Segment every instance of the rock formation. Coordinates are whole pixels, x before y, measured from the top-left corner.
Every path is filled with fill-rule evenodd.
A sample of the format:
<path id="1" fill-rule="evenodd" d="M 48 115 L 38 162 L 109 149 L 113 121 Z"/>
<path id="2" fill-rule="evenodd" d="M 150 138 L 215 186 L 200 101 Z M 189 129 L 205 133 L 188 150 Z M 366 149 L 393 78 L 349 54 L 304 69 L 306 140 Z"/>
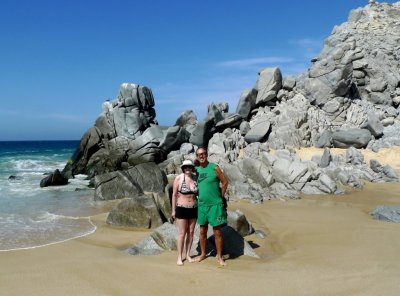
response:
<path id="1" fill-rule="evenodd" d="M 179 173 L 179 166 L 185 156 L 194 159 L 195 148 L 200 145 L 207 146 L 211 161 L 218 163 L 226 174 L 230 182 L 228 193 L 230 199 L 248 199 L 256 203 L 271 198 L 287 197 L 298 198 L 300 193 L 311 194 L 341 194 L 346 186 L 362 188 L 364 180 L 371 182 L 398 181 L 397 173 L 389 166 L 382 166 L 376 160 L 367 165 L 356 148 L 367 148 L 375 150 L 400 144 L 400 4 L 377 3 L 372 1 L 365 7 L 351 11 L 347 22 L 335 27 L 325 42 L 321 53 L 311 61 L 310 69 L 298 76 L 283 76 L 278 67 L 262 69 L 254 86 L 242 93 L 234 113 L 230 113 L 228 103 L 210 103 L 205 119 L 199 120 L 192 110 L 185 110 L 178 118 L 174 126 L 159 126 L 154 109 L 155 101 L 150 88 L 129 83 L 122 84 L 116 99 L 103 103 L 103 111 L 94 124 L 84 135 L 77 150 L 62 172 L 64 178 L 72 178 L 77 174 L 86 174 L 91 178 L 95 177 L 96 197 L 102 199 L 138 197 L 135 201 L 124 201 L 126 208 L 149 207 L 144 190 L 159 194 L 164 191 L 166 175 Z M 154 200 L 146 218 L 137 225 L 145 225 L 151 220 L 153 225 L 161 225 L 168 217 L 168 210 Z M 325 147 L 324 155 L 315 157 L 310 161 L 303 161 L 294 152 L 294 148 L 311 146 Z M 158 186 L 146 190 L 136 184 L 135 169 L 150 172 L 149 178 Z M 332 157 L 329 147 L 346 148 L 345 155 Z M 113 213 L 114 221 L 134 221 L 121 213 Z M 152 167 L 139 167 L 150 163 Z M 47 181 L 42 184 L 53 185 Z"/>

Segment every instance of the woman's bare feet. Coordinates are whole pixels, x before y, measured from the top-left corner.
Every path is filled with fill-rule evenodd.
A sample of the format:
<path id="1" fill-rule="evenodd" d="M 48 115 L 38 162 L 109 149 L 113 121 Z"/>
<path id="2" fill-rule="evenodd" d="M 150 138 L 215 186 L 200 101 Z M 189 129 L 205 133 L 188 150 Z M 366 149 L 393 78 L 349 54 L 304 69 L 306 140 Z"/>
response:
<path id="1" fill-rule="evenodd" d="M 182 259 L 178 259 L 177 262 L 178 267 L 179 266 L 183 266 L 184 265 Z"/>
<path id="2" fill-rule="evenodd" d="M 186 260 L 191 263 L 195 261 L 196 260 L 192 259 L 188 254 L 186 257 Z"/>

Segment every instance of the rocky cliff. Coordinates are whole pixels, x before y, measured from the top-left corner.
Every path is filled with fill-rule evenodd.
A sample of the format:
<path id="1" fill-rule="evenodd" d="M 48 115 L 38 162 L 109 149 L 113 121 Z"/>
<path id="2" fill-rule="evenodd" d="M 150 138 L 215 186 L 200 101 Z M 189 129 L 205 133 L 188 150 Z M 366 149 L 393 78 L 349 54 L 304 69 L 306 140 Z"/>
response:
<path id="1" fill-rule="evenodd" d="M 309 69 L 297 77 L 283 77 L 279 67 L 262 69 L 253 88 L 244 91 L 240 97 L 235 112 L 230 113 L 228 103 L 213 103 L 208 106 L 207 116 L 200 121 L 191 110 L 184 111 L 173 126 L 159 126 L 154 109 L 155 102 L 150 88 L 130 83 L 122 83 L 116 100 L 103 103 L 103 111 L 94 124 L 81 139 L 80 146 L 62 172 L 64 177 L 71 178 L 77 174 L 85 174 L 103 181 L 96 184 L 96 194 L 104 199 L 115 194 L 105 192 L 101 188 L 117 188 L 119 180 L 113 177 L 116 171 L 129 170 L 141 163 L 156 163 L 165 175 L 179 172 L 179 166 L 184 157 L 194 158 L 194 149 L 200 145 L 207 146 L 211 160 L 218 163 L 227 175 L 230 182 L 229 194 L 231 199 L 248 198 L 255 202 L 278 196 L 297 197 L 299 193 L 341 193 L 344 186 L 362 187 L 363 180 L 373 181 L 388 181 L 397 180 L 397 173 L 388 166 L 384 167 L 377 162 L 366 164 L 356 148 L 369 148 L 374 150 L 400 144 L 400 3 L 391 4 L 370 2 L 366 7 L 356 9 L 350 12 L 347 22 L 333 28 L 331 35 L 325 40 L 323 49 L 319 55 L 312 59 Z M 293 148 L 312 146 L 326 147 L 324 155 L 306 163 L 293 154 Z M 329 151 L 330 146 L 348 149 L 342 157 L 333 157 Z M 136 191 L 142 193 L 141 185 L 135 184 Z M 164 178 L 157 173 L 158 183 L 162 183 Z M 116 182 L 113 186 L 105 185 L 105 181 Z"/>

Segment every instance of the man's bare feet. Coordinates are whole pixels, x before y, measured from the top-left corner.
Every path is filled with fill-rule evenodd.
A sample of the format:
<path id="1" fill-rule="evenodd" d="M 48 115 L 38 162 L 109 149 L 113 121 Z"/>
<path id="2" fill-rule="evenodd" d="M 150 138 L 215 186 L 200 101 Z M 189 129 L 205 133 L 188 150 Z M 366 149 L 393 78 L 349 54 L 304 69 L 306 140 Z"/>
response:
<path id="1" fill-rule="evenodd" d="M 223 258 L 222 257 L 218 257 L 217 255 L 216 259 L 218 263 L 222 266 L 226 266 L 227 265 Z"/>
<path id="2" fill-rule="evenodd" d="M 199 255 L 201 256 L 197 256 L 194 260 L 194 261 L 199 262 L 204 261 L 202 260 L 206 259 L 206 256 L 204 255 Z"/>

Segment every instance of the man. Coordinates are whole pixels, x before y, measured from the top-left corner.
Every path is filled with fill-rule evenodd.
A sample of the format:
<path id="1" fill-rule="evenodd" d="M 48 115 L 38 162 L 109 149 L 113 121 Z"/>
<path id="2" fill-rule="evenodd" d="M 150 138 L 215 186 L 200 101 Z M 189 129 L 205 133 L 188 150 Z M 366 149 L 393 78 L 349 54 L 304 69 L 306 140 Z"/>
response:
<path id="1" fill-rule="evenodd" d="M 224 196 L 228 186 L 228 180 L 216 164 L 208 162 L 206 149 L 202 147 L 198 147 L 196 154 L 199 165 L 196 169 L 198 178 L 197 180 L 199 193 L 198 194 L 198 223 L 200 226 L 200 241 L 201 253 L 197 260 L 202 262 L 206 257 L 206 248 L 208 224 L 210 224 L 213 228 L 214 235 L 217 254 L 217 262 L 221 265 L 226 265 L 222 257 L 223 240 L 221 230 L 222 225 L 227 222 L 227 214 L 226 209 L 227 205 Z"/>

